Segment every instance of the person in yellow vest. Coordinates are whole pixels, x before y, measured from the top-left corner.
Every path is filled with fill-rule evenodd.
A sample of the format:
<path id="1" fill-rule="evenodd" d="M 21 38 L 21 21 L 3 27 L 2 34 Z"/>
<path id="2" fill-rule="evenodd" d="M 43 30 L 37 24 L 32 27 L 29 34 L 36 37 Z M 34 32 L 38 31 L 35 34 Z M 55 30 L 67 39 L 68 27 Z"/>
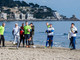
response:
<path id="1" fill-rule="evenodd" d="M 2 46 L 5 47 L 5 42 L 4 35 L 4 31 L 5 23 L 2 23 L 2 26 L 0 26 L 0 46 L 1 44 L 1 40 L 2 42 Z"/>

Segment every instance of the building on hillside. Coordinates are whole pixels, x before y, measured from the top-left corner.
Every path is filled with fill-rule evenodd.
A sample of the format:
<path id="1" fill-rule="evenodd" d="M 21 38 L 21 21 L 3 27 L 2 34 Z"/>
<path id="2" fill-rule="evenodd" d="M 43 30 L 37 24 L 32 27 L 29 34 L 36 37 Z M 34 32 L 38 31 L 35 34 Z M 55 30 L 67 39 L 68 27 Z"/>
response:
<path id="1" fill-rule="evenodd" d="M 13 7 L 15 8 L 10 8 L 11 12 L 17 13 L 15 12 L 19 11 L 18 8 L 19 7 Z"/>
<path id="2" fill-rule="evenodd" d="M 0 18 L 2 19 L 6 19 L 7 21 L 7 13 L 2 13 L 4 12 L 0 13 Z"/>
<path id="3" fill-rule="evenodd" d="M 63 19 L 62 18 L 59 13 L 55 11 L 56 12 L 53 12 L 54 17 L 58 19 L 59 20 Z"/>
<path id="4" fill-rule="evenodd" d="M 27 15 L 27 19 L 30 19 L 28 20 L 33 19 L 34 19 L 33 16 L 33 14 L 28 13 Z"/>
<path id="5" fill-rule="evenodd" d="M 21 13 L 20 15 L 20 19 L 23 20 L 25 20 L 26 19 L 25 14 Z"/>
<path id="6" fill-rule="evenodd" d="M 16 20 L 20 20 L 20 14 L 18 13 L 14 13 L 14 17 Z"/>
<path id="7" fill-rule="evenodd" d="M 44 12 L 47 12 L 47 9 L 45 7 Z"/>
<path id="8" fill-rule="evenodd" d="M 5 10 L 11 9 L 8 7 L 2 7 L 4 11 Z"/>

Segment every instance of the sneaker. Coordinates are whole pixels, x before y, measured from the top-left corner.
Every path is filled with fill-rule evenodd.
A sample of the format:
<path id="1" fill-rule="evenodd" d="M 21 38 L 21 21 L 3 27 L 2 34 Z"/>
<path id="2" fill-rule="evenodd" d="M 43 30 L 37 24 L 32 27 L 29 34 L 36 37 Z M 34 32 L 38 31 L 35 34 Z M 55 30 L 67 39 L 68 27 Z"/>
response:
<path id="1" fill-rule="evenodd" d="M 46 48 L 48 47 L 43 47 Z"/>
<path id="2" fill-rule="evenodd" d="M 30 45 L 27 47 L 30 48 Z"/>
<path id="3" fill-rule="evenodd" d="M 28 48 L 28 45 L 26 45 L 26 48 Z"/>
<path id="4" fill-rule="evenodd" d="M 71 48 L 73 49 L 69 49 L 72 50 L 77 50 L 75 49 Z"/>

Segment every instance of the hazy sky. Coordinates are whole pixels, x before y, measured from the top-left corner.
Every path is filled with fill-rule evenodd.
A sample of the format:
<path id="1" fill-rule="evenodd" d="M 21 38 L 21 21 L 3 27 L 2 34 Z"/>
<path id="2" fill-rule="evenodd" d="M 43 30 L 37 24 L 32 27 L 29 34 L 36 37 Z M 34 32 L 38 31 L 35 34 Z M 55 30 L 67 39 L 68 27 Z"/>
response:
<path id="1" fill-rule="evenodd" d="M 64 15 L 68 17 L 71 17 L 74 13 L 79 19 L 80 17 L 80 0 L 24 0 L 29 3 L 31 2 L 34 3 L 38 3 L 40 5 L 45 5 L 53 9 L 53 10 L 57 10 L 59 13 Z"/>

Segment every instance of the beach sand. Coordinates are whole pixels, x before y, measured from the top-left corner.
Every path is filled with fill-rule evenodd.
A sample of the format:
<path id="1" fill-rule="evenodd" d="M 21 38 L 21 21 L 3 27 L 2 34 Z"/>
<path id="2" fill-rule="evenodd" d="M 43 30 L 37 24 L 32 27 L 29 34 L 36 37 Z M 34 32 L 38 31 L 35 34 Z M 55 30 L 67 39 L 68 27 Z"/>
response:
<path id="1" fill-rule="evenodd" d="M 23 47 L 25 48 L 21 47 L 17 49 L 15 49 L 17 48 L 12 45 L 12 42 L 6 42 L 6 47 L 1 47 L 0 50 L 0 60 L 80 60 L 80 50 L 71 50 L 67 48 L 59 48 L 53 47 L 52 49 L 50 48 L 45 48 L 42 46 L 36 46 L 36 48 L 29 48 Z"/>

